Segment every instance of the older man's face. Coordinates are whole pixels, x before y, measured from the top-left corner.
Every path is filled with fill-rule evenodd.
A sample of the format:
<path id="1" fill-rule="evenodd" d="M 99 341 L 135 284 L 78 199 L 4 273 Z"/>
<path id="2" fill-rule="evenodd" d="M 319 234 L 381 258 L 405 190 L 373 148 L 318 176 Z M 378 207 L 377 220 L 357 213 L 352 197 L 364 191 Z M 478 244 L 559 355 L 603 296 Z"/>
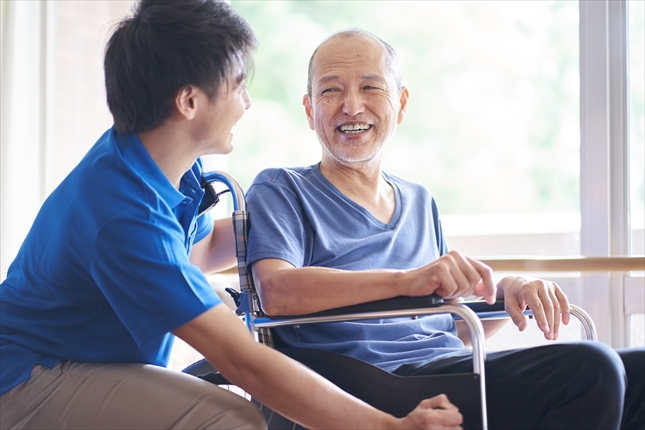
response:
<path id="1" fill-rule="evenodd" d="M 368 165 L 379 160 L 384 146 L 394 133 L 397 125 L 403 120 L 407 99 L 407 90 L 397 88 L 386 63 L 385 48 L 377 41 L 369 37 L 353 37 L 348 39 L 332 39 L 320 47 L 314 59 L 311 97 L 305 96 L 304 103 L 310 127 L 316 131 L 324 150 L 323 158 L 330 157 L 333 161 L 349 167 Z"/>

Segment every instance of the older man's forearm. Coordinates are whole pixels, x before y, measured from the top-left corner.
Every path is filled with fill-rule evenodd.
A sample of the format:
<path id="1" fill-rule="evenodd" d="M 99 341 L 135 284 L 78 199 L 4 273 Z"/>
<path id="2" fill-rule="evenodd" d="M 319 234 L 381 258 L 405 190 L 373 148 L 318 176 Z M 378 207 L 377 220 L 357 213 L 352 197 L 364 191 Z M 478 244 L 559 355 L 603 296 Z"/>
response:
<path id="1" fill-rule="evenodd" d="M 403 271 L 389 270 L 349 271 L 319 267 L 295 268 L 290 264 L 280 260 L 264 260 L 254 263 L 253 272 L 263 309 L 269 315 L 298 315 L 394 297 L 407 294 L 404 279 L 406 275 Z"/>

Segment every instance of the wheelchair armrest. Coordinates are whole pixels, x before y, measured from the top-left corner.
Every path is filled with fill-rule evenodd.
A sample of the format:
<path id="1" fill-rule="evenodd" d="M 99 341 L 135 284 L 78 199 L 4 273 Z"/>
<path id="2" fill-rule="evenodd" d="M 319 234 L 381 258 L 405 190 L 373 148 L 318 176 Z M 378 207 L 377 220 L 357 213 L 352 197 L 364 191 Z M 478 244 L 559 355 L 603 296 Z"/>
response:
<path id="1" fill-rule="evenodd" d="M 478 300 L 461 302 L 461 304 L 471 309 L 481 320 L 504 319 L 509 317 L 505 310 L 504 301 L 503 299 L 498 299 L 492 306 L 483 300 Z M 455 315 L 456 320 L 460 318 Z M 530 313 L 527 308 L 528 313 Z"/>
<path id="2" fill-rule="evenodd" d="M 492 305 L 488 304 L 485 300 L 481 300 L 467 301 L 461 303 L 468 307 L 476 313 L 478 314 L 482 313 L 495 312 L 505 312 L 504 299 L 499 299 Z"/>
<path id="3" fill-rule="evenodd" d="M 444 302 L 443 298 L 435 294 L 432 294 L 427 296 L 417 297 L 402 296 L 354 305 L 337 308 L 304 315 L 300 317 L 327 317 L 351 314 L 356 314 L 387 311 L 402 311 L 406 310 L 441 306 Z M 270 318 L 278 320 L 283 316 L 274 316 Z M 283 318 L 292 318 L 292 316 L 286 316 Z"/>
<path id="4" fill-rule="evenodd" d="M 492 306 L 481 300 L 476 301 L 462 302 L 462 304 L 468 307 L 476 313 L 479 318 L 483 320 L 490 319 L 495 319 L 510 318 L 506 312 L 503 299 L 498 299 Z M 587 340 L 598 341 L 598 337 L 596 328 L 592 318 L 585 310 L 573 304 L 569 304 L 571 315 L 578 319 L 585 333 Z M 532 317 L 532 311 L 527 307 L 523 313 Z M 457 320 L 459 316 L 454 315 Z"/>
<path id="5" fill-rule="evenodd" d="M 270 320 L 276 320 L 298 318 L 318 318 L 339 316 L 351 314 L 357 314 L 390 311 L 401 311 L 412 310 L 422 308 L 435 308 L 447 303 L 442 297 L 436 294 L 430 294 L 430 295 L 418 297 L 402 296 L 332 309 L 313 313 L 296 316 L 270 316 Z M 463 305 L 469 308 L 483 318 L 508 317 L 505 312 L 504 303 L 503 299 L 491 305 L 482 300 L 459 302 L 455 304 Z"/>

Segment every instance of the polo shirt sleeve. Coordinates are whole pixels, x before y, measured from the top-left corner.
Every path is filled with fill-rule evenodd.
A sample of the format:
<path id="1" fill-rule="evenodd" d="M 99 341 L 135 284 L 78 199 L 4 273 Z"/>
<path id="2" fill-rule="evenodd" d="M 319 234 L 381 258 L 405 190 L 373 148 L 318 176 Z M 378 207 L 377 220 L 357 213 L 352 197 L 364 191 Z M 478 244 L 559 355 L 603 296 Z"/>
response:
<path id="1" fill-rule="evenodd" d="M 184 243 L 185 237 L 180 227 L 172 217 L 154 213 L 151 219 L 129 216 L 112 218 L 101 227 L 91 250 L 91 274 L 119 318 L 140 346 L 186 323 L 216 305 L 222 302 L 199 269 L 189 262 Z"/>
<path id="2" fill-rule="evenodd" d="M 203 239 L 212 231 L 214 223 L 210 213 L 207 212 L 197 218 L 197 226 L 194 241 L 194 243 L 197 243 Z"/>

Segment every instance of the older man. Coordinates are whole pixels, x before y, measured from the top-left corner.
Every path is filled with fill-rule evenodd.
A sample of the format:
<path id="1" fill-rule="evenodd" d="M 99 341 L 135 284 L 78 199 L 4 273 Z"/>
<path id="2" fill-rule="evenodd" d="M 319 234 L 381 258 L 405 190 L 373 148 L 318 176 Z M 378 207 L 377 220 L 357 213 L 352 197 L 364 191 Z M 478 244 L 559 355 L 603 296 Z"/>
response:
<path id="1" fill-rule="evenodd" d="M 337 33 L 321 43 L 310 60 L 308 93 L 303 102 L 310 128 L 316 132 L 323 150 L 321 162 L 308 167 L 266 170 L 258 175 L 248 192 L 248 204 L 252 219 L 248 263 L 252 267 L 263 308 L 269 315 L 302 314 L 401 295 L 416 296 L 437 293 L 448 299 L 477 294 L 490 302 L 503 297 L 510 316 L 521 331 L 527 326 L 522 311 L 529 304 L 546 339 L 557 340 L 560 324 L 569 322 L 568 300 L 556 283 L 510 276 L 493 285 L 490 267 L 457 252 L 448 251 L 441 227 L 436 201 L 424 187 L 381 171 L 383 149 L 405 117 L 409 92 L 403 85 L 394 50 L 378 38 L 359 29 Z M 643 426 L 643 349 L 616 352 L 599 343 L 576 343 L 489 354 L 486 364 L 489 417 L 491 428 L 618 428 L 622 420 L 625 426 Z M 350 355 L 400 375 L 437 374 L 470 370 L 470 352 L 465 349 L 453 317 L 444 314 L 411 320 L 407 318 L 313 325 L 278 329 L 279 336 L 290 346 L 322 349 Z M 487 334 L 500 326 L 487 326 Z"/>

